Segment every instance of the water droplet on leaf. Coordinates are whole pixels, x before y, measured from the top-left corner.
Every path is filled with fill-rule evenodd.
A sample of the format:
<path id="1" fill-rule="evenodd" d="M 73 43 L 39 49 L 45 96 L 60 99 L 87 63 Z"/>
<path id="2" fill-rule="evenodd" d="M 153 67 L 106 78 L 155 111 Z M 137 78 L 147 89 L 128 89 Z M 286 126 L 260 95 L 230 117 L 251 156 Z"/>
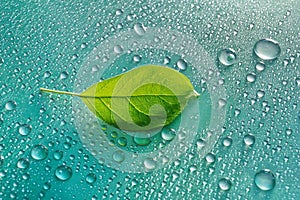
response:
<path id="1" fill-rule="evenodd" d="M 235 52 L 234 50 L 229 48 L 230 49 L 225 49 L 221 50 L 218 54 L 218 59 L 223 65 L 228 66 L 233 65 L 235 62 L 237 57 Z"/>
<path id="2" fill-rule="evenodd" d="M 277 41 L 270 39 L 263 39 L 256 42 L 256 44 L 254 46 L 254 52 L 257 56 L 263 60 L 272 60 L 276 58 L 280 55 L 281 51 L 281 49 Z"/>
<path id="3" fill-rule="evenodd" d="M 276 182 L 274 174 L 268 169 L 264 169 L 255 174 L 255 176 L 254 181 L 256 186 L 260 189 L 264 191 L 272 190 L 275 186 L 275 182 Z"/>

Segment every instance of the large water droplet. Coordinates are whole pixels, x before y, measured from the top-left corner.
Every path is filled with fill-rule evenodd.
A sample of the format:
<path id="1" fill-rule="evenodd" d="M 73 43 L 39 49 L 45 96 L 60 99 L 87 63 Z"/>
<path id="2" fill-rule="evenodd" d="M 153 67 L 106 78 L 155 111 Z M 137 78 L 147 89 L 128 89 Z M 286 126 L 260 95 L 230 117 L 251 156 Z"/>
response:
<path id="1" fill-rule="evenodd" d="M 72 169 L 70 167 L 62 165 L 62 166 L 57 167 L 57 169 L 55 171 L 55 176 L 60 180 L 65 181 L 71 178 L 72 174 Z"/>
<path id="2" fill-rule="evenodd" d="M 48 155 L 48 150 L 45 146 L 41 145 L 36 145 L 32 148 L 31 153 L 31 157 L 36 160 L 41 160 L 45 159 Z"/>
<path id="3" fill-rule="evenodd" d="M 225 49 L 221 50 L 218 54 L 218 59 L 223 65 L 228 66 L 233 65 L 235 62 L 237 57 L 235 52 L 234 50 L 229 48 L 230 49 Z"/>
<path id="4" fill-rule="evenodd" d="M 31 126 L 26 124 L 22 125 L 19 127 L 19 133 L 24 136 L 28 135 L 31 131 Z"/>
<path id="5" fill-rule="evenodd" d="M 138 23 L 134 25 L 134 29 L 137 34 L 141 36 L 145 34 L 146 30 L 143 24 L 139 23 Z"/>
<path id="6" fill-rule="evenodd" d="M 232 184 L 230 180 L 227 178 L 224 178 L 220 179 L 218 184 L 220 189 L 224 191 L 226 191 L 230 190 Z"/>
<path id="7" fill-rule="evenodd" d="M 17 102 L 12 101 L 8 101 L 5 105 L 5 109 L 9 111 L 14 110 L 15 109 L 17 104 L 15 103 Z"/>
<path id="8" fill-rule="evenodd" d="M 254 53 L 260 58 L 264 60 L 272 60 L 276 58 L 280 55 L 281 51 L 281 49 L 277 41 L 270 39 L 261 39 L 263 40 L 259 40 L 254 46 Z"/>
<path id="9" fill-rule="evenodd" d="M 264 169 L 256 173 L 254 180 L 255 183 L 258 188 L 265 191 L 272 190 L 275 186 L 275 182 L 276 182 L 274 174 L 268 169 Z"/>

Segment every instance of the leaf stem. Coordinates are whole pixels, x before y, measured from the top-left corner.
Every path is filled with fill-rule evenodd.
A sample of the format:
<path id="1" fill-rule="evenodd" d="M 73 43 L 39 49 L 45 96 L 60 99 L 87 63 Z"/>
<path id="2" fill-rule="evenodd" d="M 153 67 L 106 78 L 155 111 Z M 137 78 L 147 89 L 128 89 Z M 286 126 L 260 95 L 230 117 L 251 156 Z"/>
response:
<path id="1" fill-rule="evenodd" d="M 70 92 L 64 91 L 55 90 L 43 88 L 40 88 L 40 91 L 45 92 L 55 93 L 58 94 L 62 94 L 74 96 L 82 96 L 79 94 Z"/>

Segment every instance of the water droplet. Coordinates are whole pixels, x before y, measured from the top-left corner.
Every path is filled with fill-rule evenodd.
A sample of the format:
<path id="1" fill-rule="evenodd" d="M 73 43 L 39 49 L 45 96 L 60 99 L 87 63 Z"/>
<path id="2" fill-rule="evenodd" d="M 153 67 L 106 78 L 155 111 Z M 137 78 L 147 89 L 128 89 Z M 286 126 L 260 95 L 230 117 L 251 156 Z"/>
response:
<path id="1" fill-rule="evenodd" d="M 71 178 L 72 174 L 72 169 L 70 167 L 62 165 L 62 166 L 57 167 L 57 169 L 55 171 L 55 176 L 60 180 L 65 181 Z"/>
<path id="2" fill-rule="evenodd" d="M 25 169 L 29 167 L 29 163 L 28 159 L 24 158 L 20 158 L 22 159 L 19 159 L 17 163 L 17 167 L 21 169 Z"/>
<path id="3" fill-rule="evenodd" d="M 215 162 L 215 155 L 211 153 L 208 153 L 205 158 L 208 164 L 209 163 L 210 164 Z"/>
<path id="4" fill-rule="evenodd" d="M 226 99 L 220 98 L 222 99 L 219 99 L 218 103 L 220 107 L 224 107 L 227 103 Z"/>
<path id="5" fill-rule="evenodd" d="M 25 125 L 21 125 L 19 128 L 19 133 L 24 136 L 28 135 L 31 131 L 31 129 L 32 129 L 30 125 L 24 124 Z"/>
<path id="6" fill-rule="evenodd" d="M 44 191 L 45 190 L 49 190 L 51 188 L 51 184 L 48 182 L 46 182 L 43 186 Z"/>
<path id="7" fill-rule="evenodd" d="M 251 74 L 247 74 L 246 79 L 247 81 L 251 83 L 255 82 L 256 78 L 256 75 L 253 73 L 249 73 Z"/>
<path id="8" fill-rule="evenodd" d="M 116 15 L 119 16 L 123 14 L 123 11 L 121 9 L 117 9 L 116 11 Z"/>
<path id="9" fill-rule="evenodd" d="M 4 63 L 4 60 L 1 56 L 0 59 L 0 65 Z"/>
<path id="10" fill-rule="evenodd" d="M 263 39 L 256 42 L 256 44 L 254 46 L 254 51 L 256 55 L 260 58 L 264 60 L 272 60 L 276 58 L 280 55 L 281 51 L 281 49 L 277 41 L 270 39 Z"/>
<path id="11" fill-rule="evenodd" d="M 206 144 L 206 142 L 202 139 L 198 139 L 196 142 L 197 147 L 199 148 L 203 148 Z"/>
<path id="12" fill-rule="evenodd" d="M 176 135 L 176 133 L 174 129 L 164 128 L 162 132 L 161 133 L 161 137 L 165 140 L 169 141 L 173 139 Z"/>
<path id="13" fill-rule="evenodd" d="M 166 65 L 170 63 L 171 61 L 172 60 L 168 57 L 165 57 L 164 60 L 164 64 Z"/>
<path id="14" fill-rule="evenodd" d="M 226 191 L 230 190 L 230 189 L 232 185 L 231 181 L 227 178 L 223 178 L 221 179 L 220 179 L 218 184 L 220 189 L 224 191 Z"/>
<path id="15" fill-rule="evenodd" d="M 17 105 L 15 101 L 8 101 L 5 105 L 5 109 L 9 111 L 14 110 L 15 109 Z"/>
<path id="16" fill-rule="evenodd" d="M 92 173 L 89 173 L 86 177 L 85 179 L 87 183 L 92 184 L 96 181 L 96 175 Z"/>
<path id="17" fill-rule="evenodd" d="M 264 169 L 255 174 L 254 183 L 255 181 L 256 186 L 260 189 L 264 191 L 272 190 L 275 186 L 275 182 L 276 182 L 274 174 L 268 169 Z"/>
<path id="18" fill-rule="evenodd" d="M 260 72 L 264 71 L 265 67 L 266 66 L 262 63 L 258 62 L 255 67 L 258 72 Z"/>
<path id="19" fill-rule="evenodd" d="M 145 146 L 149 144 L 150 144 L 151 140 L 150 138 L 144 138 L 134 137 L 134 142 L 137 144 L 141 146 Z"/>
<path id="20" fill-rule="evenodd" d="M 36 160 L 41 160 L 45 159 L 48 155 L 48 150 L 45 146 L 41 145 L 36 145 L 32 148 L 31 153 L 31 157 Z"/>
<path id="21" fill-rule="evenodd" d="M 133 56 L 133 60 L 135 63 L 139 63 L 141 61 L 141 57 L 139 55 L 135 55 Z"/>
<path id="22" fill-rule="evenodd" d="M 156 161 L 152 160 L 154 159 L 148 158 L 144 160 L 144 164 L 145 168 L 149 169 L 147 170 L 152 170 L 156 168 Z"/>
<path id="23" fill-rule="evenodd" d="M 127 144 L 127 139 L 124 137 L 120 137 L 117 141 L 120 146 L 126 146 Z"/>
<path id="24" fill-rule="evenodd" d="M 117 46 L 114 46 L 114 52 L 117 54 L 121 54 L 123 52 L 123 48 L 119 45 L 115 45 Z"/>
<path id="25" fill-rule="evenodd" d="M 227 147 L 231 146 L 232 142 L 232 139 L 229 137 L 227 137 L 223 139 L 223 144 L 226 148 Z"/>
<path id="26" fill-rule="evenodd" d="M 183 71 L 187 69 L 187 65 L 186 61 L 182 60 L 184 59 L 179 59 L 176 64 L 178 68 L 178 69 Z"/>
<path id="27" fill-rule="evenodd" d="M 64 72 L 61 72 L 60 77 L 61 80 L 68 78 L 68 73 L 66 71 L 62 71 Z"/>
<path id="28" fill-rule="evenodd" d="M 45 72 L 43 77 L 45 78 L 49 78 L 51 76 L 51 72 L 47 71 Z"/>
<path id="29" fill-rule="evenodd" d="M 258 90 L 257 93 L 257 97 L 260 98 L 264 97 L 265 93 L 263 90 Z"/>
<path id="30" fill-rule="evenodd" d="M 56 150 L 53 155 L 53 158 L 56 160 L 60 160 L 63 156 L 63 151 L 57 150 Z"/>
<path id="31" fill-rule="evenodd" d="M 122 163 L 120 162 L 124 161 L 125 157 L 124 153 L 121 151 L 117 151 L 113 153 L 113 160 L 119 163 Z"/>
<path id="32" fill-rule="evenodd" d="M 137 34 L 141 36 L 145 34 L 146 30 L 143 24 L 139 23 L 138 23 L 134 25 L 134 29 Z"/>
<path id="33" fill-rule="evenodd" d="M 237 57 L 235 51 L 233 49 L 227 48 L 229 49 L 224 49 L 219 52 L 218 55 L 218 59 L 223 65 L 228 66 L 233 65 L 235 62 Z"/>
<path id="34" fill-rule="evenodd" d="M 118 137 L 118 133 L 115 131 L 114 131 L 110 134 L 112 138 L 117 138 Z"/>
<path id="35" fill-rule="evenodd" d="M 255 139 L 254 135 L 250 134 L 246 134 L 248 135 L 245 135 L 243 140 L 244 140 L 245 145 L 250 146 L 251 146 L 255 143 Z"/>

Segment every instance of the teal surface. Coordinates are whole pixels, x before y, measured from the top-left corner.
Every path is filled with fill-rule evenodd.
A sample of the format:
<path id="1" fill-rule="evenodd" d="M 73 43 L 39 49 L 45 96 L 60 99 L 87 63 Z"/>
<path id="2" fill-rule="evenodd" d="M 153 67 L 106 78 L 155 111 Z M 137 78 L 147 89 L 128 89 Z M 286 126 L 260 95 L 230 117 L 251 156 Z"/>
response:
<path id="1" fill-rule="evenodd" d="M 0 9 L 0 199 L 191 199 L 300 199 L 300 34 L 300 2 L 295 0 L 240 1 L 236 0 L 152 1 L 57 1 L 10 1 L 1 0 Z M 145 160 L 146 170 L 130 166 L 118 168 L 99 158 L 98 153 L 119 161 L 125 158 L 120 155 L 110 156 L 110 150 L 103 145 L 113 146 L 137 156 L 159 149 L 163 149 L 172 144 L 173 135 L 155 135 L 148 146 L 148 141 L 135 140 L 125 133 L 114 133 L 111 127 L 99 123 L 93 124 L 82 114 L 89 111 L 82 105 L 82 112 L 77 110 L 80 100 L 69 96 L 41 93 L 40 87 L 78 92 L 92 81 L 107 78 L 147 63 L 161 64 L 177 69 L 188 76 L 200 94 L 198 115 L 191 115 L 184 131 L 179 130 L 180 118 L 169 126 L 177 132 L 176 137 L 187 144 L 186 148 L 180 144 L 166 155 L 170 162 L 163 166 L 152 160 Z M 269 38 L 277 41 L 281 51 L 278 55 L 274 45 L 269 46 L 255 54 L 254 46 L 259 40 Z M 124 36 L 133 33 L 140 44 L 155 35 L 150 45 L 137 46 Z M 89 134 L 102 134 L 103 142 L 84 140 Z M 234 49 L 226 62 L 222 62 L 221 49 Z M 100 131 L 86 131 L 85 125 L 98 127 Z M 85 68 L 93 72 L 82 79 Z M 268 62 L 261 54 L 276 57 Z M 210 130 L 209 124 L 217 125 L 215 131 Z M 183 58 L 186 69 L 178 61 Z M 221 112 L 212 112 L 218 106 Z M 218 93 L 221 99 L 214 99 Z M 97 151 L 90 151 L 91 146 Z M 203 74 L 197 69 L 203 69 Z"/>

